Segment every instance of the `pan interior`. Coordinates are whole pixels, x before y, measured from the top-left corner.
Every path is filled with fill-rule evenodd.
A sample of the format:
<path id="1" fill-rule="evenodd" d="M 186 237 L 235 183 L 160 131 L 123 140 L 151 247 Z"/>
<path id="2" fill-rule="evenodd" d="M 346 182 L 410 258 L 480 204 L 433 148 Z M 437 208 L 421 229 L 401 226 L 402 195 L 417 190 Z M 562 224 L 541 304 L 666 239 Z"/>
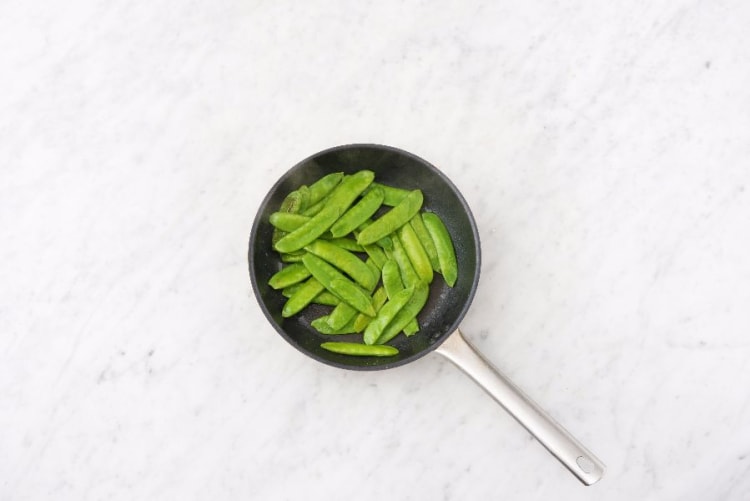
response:
<path id="1" fill-rule="evenodd" d="M 402 365 L 422 356 L 438 346 L 456 328 L 472 301 L 478 280 L 480 267 L 480 249 L 477 228 L 469 207 L 454 185 L 436 168 L 422 159 L 404 151 L 382 145 L 348 145 L 325 150 L 302 161 L 283 175 L 270 191 L 260 206 L 251 232 L 249 254 L 250 275 L 255 294 L 265 315 L 277 331 L 297 349 L 317 360 L 337 367 L 359 370 L 383 369 Z M 392 357 L 355 357 L 331 353 L 319 347 L 323 341 L 361 341 L 361 334 L 327 336 L 319 333 L 309 325 L 313 319 L 330 311 L 330 307 L 311 305 L 293 318 L 281 318 L 281 312 L 285 300 L 280 291 L 273 290 L 267 284 L 268 279 L 283 266 L 277 254 L 273 251 L 271 243 L 273 228 L 268 221 L 270 214 L 277 210 L 286 195 L 303 184 L 309 185 L 324 175 L 333 172 L 353 173 L 363 169 L 373 170 L 377 182 L 407 189 L 422 189 L 424 196 L 424 210 L 438 214 L 446 225 L 453 239 L 458 263 L 458 280 L 453 288 L 448 287 L 440 275 L 436 275 L 431 286 L 428 302 L 418 317 L 420 332 L 408 338 L 401 334 L 388 343 L 399 348 L 399 355 Z"/>

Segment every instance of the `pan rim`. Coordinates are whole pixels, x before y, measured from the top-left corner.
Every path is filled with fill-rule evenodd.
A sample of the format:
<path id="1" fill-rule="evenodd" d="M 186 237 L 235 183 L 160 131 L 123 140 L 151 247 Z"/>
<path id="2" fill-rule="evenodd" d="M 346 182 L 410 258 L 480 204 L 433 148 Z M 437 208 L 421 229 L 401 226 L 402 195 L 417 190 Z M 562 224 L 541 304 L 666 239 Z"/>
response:
<path id="1" fill-rule="evenodd" d="M 308 156 L 296 163 L 282 174 L 268 191 L 259 205 L 252 224 L 248 247 L 248 269 L 255 298 L 266 319 L 282 338 L 303 354 L 323 364 L 342 369 L 357 371 L 370 371 L 391 369 L 402 366 L 422 358 L 439 347 L 459 326 L 473 302 L 481 273 L 481 244 L 477 224 L 472 212 L 463 195 L 447 175 L 430 162 L 415 154 L 397 147 L 376 143 L 346 143 L 321 150 Z M 468 294 L 455 320 L 448 329 L 425 348 L 407 357 L 392 361 L 373 365 L 350 365 L 338 363 L 320 356 L 314 352 L 305 350 L 277 323 L 261 298 L 261 293 L 255 272 L 254 244 L 261 224 L 261 213 L 280 184 L 288 177 L 289 173 L 315 158 L 338 151 L 356 148 L 369 148 L 389 152 L 408 157 L 428 167 L 447 185 L 456 196 L 469 221 L 476 250 L 476 268 Z"/>

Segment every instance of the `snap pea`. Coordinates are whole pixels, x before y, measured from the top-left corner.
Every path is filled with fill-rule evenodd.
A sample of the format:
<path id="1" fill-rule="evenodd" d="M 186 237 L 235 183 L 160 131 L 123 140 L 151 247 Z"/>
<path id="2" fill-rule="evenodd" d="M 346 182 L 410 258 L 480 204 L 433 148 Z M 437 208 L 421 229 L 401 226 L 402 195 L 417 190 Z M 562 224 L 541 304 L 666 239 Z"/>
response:
<path id="1" fill-rule="evenodd" d="M 416 334 L 419 330 L 419 325 L 415 318 L 414 318 L 404 327 L 403 331 L 404 333 L 407 337 Z"/>
<path id="2" fill-rule="evenodd" d="M 324 285 L 324 287 L 345 302 L 349 304 L 361 312 L 373 316 L 376 314 L 368 294 L 346 277 L 334 267 L 317 256 L 308 253 L 301 259 L 312 275 Z"/>
<path id="3" fill-rule="evenodd" d="M 347 274 L 363 287 L 367 289 L 372 289 L 377 284 L 378 278 L 367 265 L 366 263 L 350 252 L 324 240 L 317 240 L 305 247 L 306 251 L 315 255 L 321 258 Z"/>
<path id="4" fill-rule="evenodd" d="M 348 234 L 359 227 L 364 222 L 368 220 L 378 209 L 381 205 L 383 200 L 383 189 L 377 188 L 370 190 L 337 221 L 331 228 L 331 234 L 335 237 L 340 237 Z"/>
<path id="5" fill-rule="evenodd" d="M 341 238 L 332 238 L 329 242 L 343 249 L 353 252 L 364 252 L 364 248 L 358 244 L 357 244 L 355 240 L 350 238 L 343 237 Z"/>
<path id="6" fill-rule="evenodd" d="M 410 224 L 404 224 L 398 231 L 399 238 L 408 257 L 416 273 L 422 281 L 428 284 L 432 282 L 433 278 L 433 269 L 426 252 L 415 232 Z"/>
<path id="7" fill-rule="evenodd" d="M 422 309 L 426 303 L 429 295 L 429 287 L 425 284 L 420 282 L 417 286 L 413 288 L 413 293 L 407 302 L 393 318 L 391 322 L 387 325 L 377 339 L 377 344 L 382 344 L 389 341 L 408 326 L 412 322 L 418 326 L 416 323 L 416 316 Z M 414 329 L 411 326 L 410 330 Z"/>
<path id="8" fill-rule="evenodd" d="M 297 190 L 300 196 L 300 201 L 297 213 L 298 212 L 301 213 L 305 211 L 310 205 L 310 194 L 309 187 L 305 185 L 301 185 Z"/>
<path id="9" fill-rule="evenodd" d="M 304 280 L 310 276 L 310 272 L 306 269 L 304 265 L 300 263 L 295 263 L 283 268 L 269 279 L 268 285 L 275 289 L 281 289 L 293 284 L 295 284 Z"/>
<path id="10" fill-rule="evenodd" d="M 354 319 L 359 312 L 354 308 L 345 302 L 341 302 L 330 313 L 327 320 L 330 326 L 334 330 L 338 330 L 344 327 L 348 323 Z"/>
<path id="11" fill-rule="evenodd" d="M 436 250 L 433 242 L 423 222 L 421 214 L 417 213 L 410 222 L 410 224 L 414 230 L 423 246 L 432 267 L 435 272 L 440 272 L 439 263 Z"/>
<path id="12" fill-rule="evenodd" d="M 276 244 L 276 250 L 282 253 L 300 249 L 312 242 L 328 230 L 349 207 L 359 195 L 367 188 L 374 178 L 374 174 L 370 171 L 363 170 L 346 178 L 334 189 L 325 207 L 307 222 L 282 238 Z"/>
<path id="13" fill-rule="evenodd" d="M 319 281 L 314 278 L 309 278 L 286 302 L 282 310 L 282 317 L 287 318 L 299 312 L 313 300 L 318 294 L 324 290 L 324 286 Z"/>
<path id="14" fill-rule="evenodd" d="M 398 265 L 401 273 L 402 282 L 408 287 L 416 284 L 420 280 L 410 261 L 402 245 L 398 236 L 394 234 L 391 238 L 393 245 L 392 256 Z"/>
<path id="15" fill-rule="evenodd" d="M 300 214 L 279 211 L 271 214 L 268 221 L 276 228 L 286 232 L 290 232 L 295 230 L 310 220 L 310 217 Z"/>
<path id="16" fill-rule="evenodd" d="M 382 272 L 382 278 L 384 286 L 389 298 L 391 298 L 400 291 L 404 289 L 404 286 L 401 277 L 401 273 L 398 265 L 396 261 L 391 258 L 384 266 Z M 418 332 L 419 328 L 416 318 L 412 318 L 404 328 L 405 331 L 414 332 Z"/>
<path id="17" fill-rule="evenodd" d="M 392 346 L 386 345 L 364 345 L 359 343 L 343 342 L 325 342 L 320 345 L 326 350 L 342 354 L 358 356 L 393 356 L 399 353 L 398 349 Z"/>
<path id="18" fill-rule="evenodd" d="M 318 214 L 325 206 L 327 201 L 327 197 L 315 204 L 307 208 L 303 213 L 303 215 L 310 217 Z"/>
<path id="19" fill-rule="evenodd" d="M 279 212 L 294 213 L 298 213 L 302 202 L 302 198 L 299 192 L 296 190 L 287 195 L 282 202 L 280 206 Z M 276 228 L 275 227 L 272 237 L 272 245 L 274 246 L 287 233 Z"/>
<path id="20" fill-rule="evenodd" d="M 385 254 L 382 249 L 374 244 L 363 246 L 364 250 L 367 254 L 380 269 L 383 265 L 386 262 L 387 258 Z"/>
<path id="21" fill-rule="evenodd" d="M 392 299 L 385 303 L 375 317 L 367 326 L 364 332 L 364 342 L 367 344 L 375 344 L 387 326 L 410 299 L 414 292 L 414 288 L 410 287 L 397 293 Z"/>
<path id="22" fill-rule="evenodd" d="M 457 279 L 458 267 L 453 243 L 446 227 L 440 218 L 436 214 L 427 212 L 422 215 L 424 224 L 428 231 L 435 245 L 442 275 L 449 286 L 453 287 Z"/>
<path id="23" fill-rule="evenodd" d="M 407 190 L 377 183 L 373 183 L 371 189 L 378 187 L 382 189 L 384 193 L 384 197 L 383 204 L 392 207 L 397 205 L 409 194 L 409 190 Z"/>
<path id="24" fill-rule="evenodd" d="M 297 263 L 302 261 L 302 258 L 305 253 L 294 254 L 286 253 L 282 253 L 280 257 L 282 262 L 287 263 Z"/>
<path id="25" fill-rule="evenodd" d="M 373 306 L 378 313 L 388 298 L 384 287 L 380 286 L 373 295 Z M 373 318 L 360 312 L 354 320 L 353 329 L 357 332 L 362 332 L 367 326 Z"/>
<path id="26" fill-rule="evenodd" d="M 322 200 L 333 191 L 336 186 L 341 182 L 344 176 L 343 172 L 336 172 L 324 176 L 309 186 L 309 206 L 313 206 Z"/>
<path id="27" fill-rule="evenodd" d="M 384 265 L 382 271 L 382 281 L 386 292 L 389 299 L 393 299 L 394 295 L 404 289 L 398 265 L 395 260 L 389 258 Z"/>
<path id="28" fill-rule="evenodd" d="M 337 306 L 341 302 L 339 298 L 326 290 L 322 290 L 311 302 L 311 304 L 318 304 L 328 306 Z M 282 291 L 282 296 L 289 298 L 305 284 L 301 283 L 297 283 L 284 288 Z"/>
<path id="29" fill-rule="evenodd" d="M 357 240 L 360 245 L 364 245 L 373 243 L 390 234 L 404 224 L 405 224 L 418 212 L 422 205 L 423 201 L 423 196 L 421 190 L 413 190 L 397 205 L 381 217 L 368 226 L 358 234 Z"/>
<path id="30" fill-rule="evenodd" d="M 330 323 L 330 315 L 325 315 L 315 319 L 311 322 L 311 326 L 315 328 L 319 332 L 323 334 L 334 335 L 355 333 L 352 321 L 337 329 L 332 327 Z"/>

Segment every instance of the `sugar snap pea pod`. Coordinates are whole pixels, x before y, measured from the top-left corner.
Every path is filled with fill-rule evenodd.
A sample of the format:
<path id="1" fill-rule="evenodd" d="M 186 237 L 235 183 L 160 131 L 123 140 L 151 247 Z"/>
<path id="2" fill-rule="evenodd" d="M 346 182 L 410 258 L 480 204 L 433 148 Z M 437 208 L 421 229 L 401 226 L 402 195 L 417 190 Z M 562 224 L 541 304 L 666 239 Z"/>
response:
<path id="1" fill-rule="evenodd" d="M 303 248 L 325 233 L 349 207 L 359 195 L 372 182 L 374 175 L 371 171 L 363 170 L 346 178 L 334 189 L 325 207 L 307 222 L 278 241 L 275 247 L 278 252 L 290 252 Z"/>
<path id="2" fill-rule="evenodd" d="M 296 190 L 300 195 L 301 199 L 298 211 L 298 213 L 303 213 L 310 205 L 310 191 L 308 186 L 302 185 Z"/>
<path id="3" fill-rule="evenodd" d="M 322 259 L 313 254 L 307 253 L 302 259 L 305 265 L 314 277 L 318 280 L 331 292 L 345 302 L 349 304 L 359 311 L 374 317 L 376 313 L 372 305 L 371 299 L 367 293 L 346 277 L 334 267 Z"/>
<path id="4" fill-rule="evenodd" d="M 384 287 L 380 286 L 373 295 L 373 306 L 378 313 L 388 298 Z M 354 320 L 353 327 L 355 332 L 362 332 L 367 326 L 373 318 L 360 312 Z"/>
<path id="5" fill-rule="evenodd" d="M 433 269 L 426 252 L 415 232 L 410 224 L 404 224 L 398 231 L 399 239 L 416 273 L 423 282 L 430 284 L 433 279 Z"/>
<path id="6" fill-rule="evenodd" d="M 341 302 L 340 299 L 328 291 L 324 290 L 317 295 L 311 302 L 311 303 L 329 306 L 337 306 Z M 297 283 L 284 288 L 282 291 L 282 296 L 289 298 L 305 284 L 302 283 Z"/>
<path id="7" fill-rule="evenodd" d="M 404 327 L 403 331 L 406 336 L 411 336 L 415 334 L 419 331 L 419 327 L 418 322 L 415 320 L 417 319 L 413 319 Z"/>
<path id="8" fill-rule="evenodd" d="M 372 321 L 368 324 L 363 336 L 365 344 L 375 344 L 383 332 L 389 324 L 410 299 L 414 292 L 414 288 L 410 287 L 399 292 L 390 300 L 385 303 Z"/>
<path id="9" fill-rule="evenodd" d="M 324 199 L 313 205 L 307 208 L 302 214 L 306 216 L 311 217 L 319 213 L 325 206 L 327 199 L 328 198 L 324 198 Z"/>
<path id="10" fill-rule="evenodd" d="M 329 242 L 343 249 L 353 252 L 364 252 L 364 248 L 358 244 L 356 242 L 354 239 L 343 237 L 339 238 L 332 238 Z"/>
<path id="11" fill-rule="evenodd" d="M 363 246 L 364 250 L 377 266 L 382 269 L 382 265 L 383 266 L 387 259 L 385 254 L 382 249 L 374 244 L 369 244 L 371 245 Z"/>
<path id="12" fill-rule="evenodd" d="M 282 310 L 282 317 L 287 318 L 299 312 L 313 300 L 318 294 L 324 290 L 324 286 L 319 281 L 314 278 L 309 278 L 286 302 Z"/>
<path id="13" fill-rule="evenodd" d="M 418 212 L 422 205 L 423 201 L 423 196 L 421 190 L 413 190 L 397 205 L 390 210 L 359 233 L 357 240 L 361 245 L 373 243 L 386 236 L 392 233 L 401 226 L 405 224 Z"/>
<path id="14" fill-rule="evenodd" d="M 299 214 L 278 211 L 280 212 L 273 212 L 269 218 L 269 222 L 276 228 L 283 231 L 290 232 L 295 230 L 310 220 L 310 217 Z"/>
<path id="15" fill-rule="evenodd" d="M 393 299 L 394 295 L 404 289 L 399 268 L 395 260 L 389 258 L 384 265 L 382 271 L 382 281 L 386 292 L 389 299 Z"/>
<path id="16" fill-rule="evenodd" d="M 373 285 L 370 289 L 370 292 L 374 290 L 377 284 L 379 278 L 381 274 L 381 270 L 380 269 L 371 258 L 368 257 L 365 263 L 370 269 L 373 274 L 376 278 L 376 279 Z"/>
<path id="17" fill-rule="evenodd" d="M 309 202 L 309 206 L 313 206 L 322 200 L 333 191 L 336 186 L 341 182 L 344 176 L 343 172 L 336 172 L 324 176 L 311 185 L 309 187 L 309 193 L 310 197 Z"/>
<path id="18" fill-rule="evenodd" d="M 432 267 L 435 272 L 440 272 L 439 263 L 436 250 L 433 242 L 423 222 L 421 214 L 417 213 L 410 222 L 410 224 L 414 230 L 423 246 Z"/>
<path id="19" fill-rule="evenodd" d="M 303 286 L 303 284 L 301 283 L 295 283 L 297 284 L 290 285 L 282 289 L 282 294 L 283 296 L 288 298 L 292 296 L 294 292 L 296 292 L 299 288 Z"/>
<path id="20" fill-rule="evenodd" d="M 331 228 L 331 232 L 334 237 L 340 237 L 349 234 L 370 218 L 381 206 L 383 199 L 383 191 L 379 188 L 371 189 L 337 221 Z"/>
<path id="21" fill-rule="evenodd" d="M 315 319 L 311 322 L 311 326 L 315 328 L 319 332 L 323 334 L 335 335 L 346 334 L 350 334 L 356 332 L 354 329 L 353 322 L 351 322 L 337 329 L 334 329 L 329 322 L 329 315 L 325 315 Z"/>
<path id="22" fill-rule="evenodd" d="M 407 326 L 412 322 L 416 323 L 416 316 L 422 309 L 426 303 L 429 295 L 429 287 L 425 284 L 420 282 L 416 287 L 413 287 L 414 292 L 404 306 L 394 317 L 379 336 L 376 342 L 380 344 L 388 342 Z"/>
<path id="23" fill-rule="evenodd" d="M 398 236 L 394 234 L 391 238 L 393 245 L 392 256 L 398 265 L 401 273 L 402 282 L 408 287 L 416 284 L 420 280 L 414 269 L 410 260 L 404 249 Z"/>
<path id="24" fill-rule="evenodd" d="M 433 213 L 424 213 L 422 216 L 424 224 L 428 231 L 434 243 L 437 253 L 440 266 L 441 272 L 447 284 L 451 287 L 455 284 L 457 277 L 458 269 L 455 251 L 452 240 L 445 225 L 439 217 Z"/>
<path id="25" fill-rule="evenodd" d="M 302 197 L 299 192 L 295 190 L 287 195 L 280 205 L 279 212 L 294 213 L 298 213 L 302 202 Z M 272 237 L 272 243 L 273 247 L 287 233 L 276 228 L 275 227 Z"/>
<path id="26" fill-rule="evenodd" d="M 310 272 L 300 263 L 295 263 L 283 268 L 269 279 L 268 285 L 275 289 L 282 289 L 290 285 L 295 284 L 304 280 L 310 276 Z"/>
<path id="27" fill-rule="evenodd" d="M 347 274 L 363 287 L 369 290 L 374 288 L 377 282 L 378 278 L 367 265 L 367 264 L 355 255 L 350 252 L 324 240 L 317 240 L 305 247 L 306 251 L 315 255 L 321 258 Z"/>
<path id="28" fill-rule="evenodd" d="M 342 342 L 324 342 L 320 346 L 329 351 L 342 354 L 357 356 L 393 356 L 399 353 L 397 348 L 387 345 L 366 345 L 358 343 Z"/>
<path id="29" fill-rule="evenodd" d="M 354 308 L 345 302 L 341 302 L 330 313 L 327 320 L 330 326 L 333 330 L 337 330 L 341 329 L 354 319 L 359 312 Z"/>
<path id="30" fill-rule="evenodd" d="M 302 261 L 302 256 L 307 253 L 299 253 L 301 254 L 293 253 L 295 254 L 286 253 L 282 253 L 281 256 L 281 261 L 285 263 L 297 263 Z"/>
<path id="31" fill-rule="evenodd" d="M 377 187 L 382 189 L 384 193 L 384 197 L 383 204 L 392 207 L 397 205 L 409 194 L 409 190 L 407 190 L 390 186 L 379 183 L 374 183 L 370 189 Z"/>

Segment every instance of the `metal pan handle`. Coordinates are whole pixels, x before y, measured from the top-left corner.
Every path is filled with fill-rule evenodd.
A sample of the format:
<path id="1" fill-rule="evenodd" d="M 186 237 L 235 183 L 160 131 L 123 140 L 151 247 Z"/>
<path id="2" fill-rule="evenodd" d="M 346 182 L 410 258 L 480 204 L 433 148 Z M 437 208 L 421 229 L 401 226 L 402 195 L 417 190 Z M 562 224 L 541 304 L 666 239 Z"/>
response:
<path id="1" fill-rule="evenodd" d="M 507 411 L 553 455 L 585 485 L 592 485 L 601 478 L 605 470 L 605 465 L 573 437 L 527 396 L 511 381 L 491 364 L 465 339 L 460 331 L 456 330 L 436 350 L 468 375 L 488 393 Z"/>

